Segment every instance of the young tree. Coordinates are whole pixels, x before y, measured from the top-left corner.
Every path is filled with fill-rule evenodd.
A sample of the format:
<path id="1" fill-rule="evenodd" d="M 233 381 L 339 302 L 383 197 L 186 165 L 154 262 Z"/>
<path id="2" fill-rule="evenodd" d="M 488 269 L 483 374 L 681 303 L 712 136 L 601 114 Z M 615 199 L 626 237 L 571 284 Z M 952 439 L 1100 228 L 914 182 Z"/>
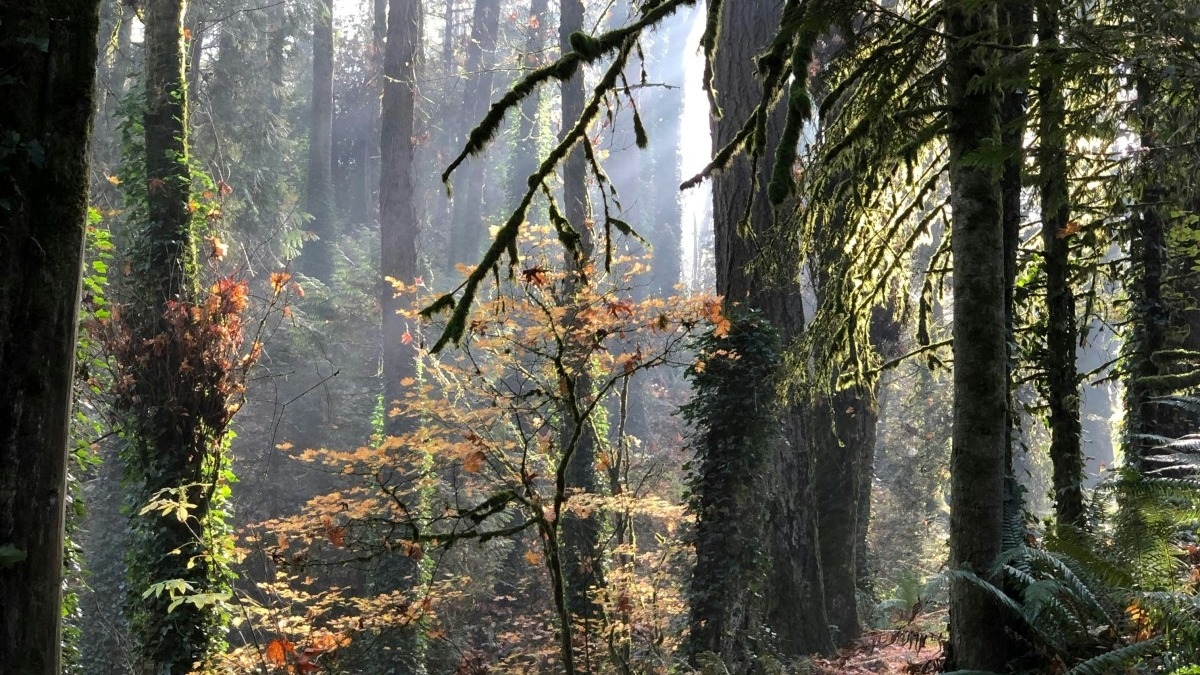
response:
<path id="1" fill-rule="evenodd" d="M 0 671 L 33 675 L 55 675 L 61 672 L 61 611 L 67 454 L 81 265 L 87 208 L 87 150 L 92 118 L 99 2 L 95 0 L 45 0 L 0 8 L 0 63 L 5 64 L 0 90 L 7 100 L 0 108 L 0 370 L 0 500 Z"/>

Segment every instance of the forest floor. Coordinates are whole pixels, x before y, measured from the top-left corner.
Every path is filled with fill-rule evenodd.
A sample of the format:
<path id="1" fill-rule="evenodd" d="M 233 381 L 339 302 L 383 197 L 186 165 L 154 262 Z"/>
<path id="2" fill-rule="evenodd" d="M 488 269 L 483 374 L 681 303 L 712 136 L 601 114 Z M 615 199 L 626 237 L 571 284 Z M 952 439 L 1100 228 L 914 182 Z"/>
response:
<path id="1" fill-rule="evenodd" d="M 900 675 L 941 672 L 942 660 L 941 645 L 937 638 L 927 633 L 911 630 L 884 630 L 869 632 L 853 645 L 844 649 L 835 657 L 827 659 L 815 659 L 813 663 L 816 675 L 853 674 L 891 674 Z"/>

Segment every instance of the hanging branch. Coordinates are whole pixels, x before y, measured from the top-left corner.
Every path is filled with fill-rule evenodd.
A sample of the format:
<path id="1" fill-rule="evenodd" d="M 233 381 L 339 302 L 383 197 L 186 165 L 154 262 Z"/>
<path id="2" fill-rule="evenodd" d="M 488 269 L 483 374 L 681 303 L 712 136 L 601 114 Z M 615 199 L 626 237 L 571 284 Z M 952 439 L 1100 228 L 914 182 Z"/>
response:
<path id="1" fill-rule="evenodd" d="M 590 64 L 614 51 L 628 52 L 631 47 L 627 42 L 638 38 L 642 31 L 663 21 L 681 7 L 694 5 L 697 0 L 663 0 L 645 7 L 640 19 L 629 25 L 594 37 L 581 32 L 572 33 L 569 38 L 573 51 L 563 55 L 553 63 L 533 71 L 517 82 L 512 89 L 492 105 L 484 118 L 470 133 L 463 149 L 442 174 L 442 180 L 448 187 L 451 175 L 468 157 L 480 154 L 496 136 L 507 112 L 514 108 L 539 86 L 553 79 L 561 81 L 569 80 L 576 72 L 580 64 Z M 606 87 L 613 88 L 615 77 Z"/>
<path id="2" fill-rule="evenodd" d="M 450 342 L 458 343 L 465 331 L 468 315 L 479 286 L 491 270 L 498 276 L 500 258 L 507 252 L 511 267 L 516 265 L 519 258 L 517 247 L 518 236 L 530 204 L 537 193 L 577 142 L 587 142 L 587 130 L 600 112 L 602 101 L 615 84 L 626 63 L 636 40 L 636 35 L 625 31 L 626 36 L 617 56 L 594 89 L 592 97 L 578 120 L 527 181 L 528 188 L 523 198 L 497 235 L 479 263 L 464 282 L 454 291 L 441 296 L 420 314 L 427 319 L 442 311 L 452 310 L 451 318 L 430 352 L 436 354 Z M 556 224 L 560 239 L 570 252 L 577 253 L 579 238 L 568 222 L 565 227 Z M 690 0 L 669 0 L 663 7 L 685 4 Z M 461 292 L 456 302 L 454 293 Z"/>

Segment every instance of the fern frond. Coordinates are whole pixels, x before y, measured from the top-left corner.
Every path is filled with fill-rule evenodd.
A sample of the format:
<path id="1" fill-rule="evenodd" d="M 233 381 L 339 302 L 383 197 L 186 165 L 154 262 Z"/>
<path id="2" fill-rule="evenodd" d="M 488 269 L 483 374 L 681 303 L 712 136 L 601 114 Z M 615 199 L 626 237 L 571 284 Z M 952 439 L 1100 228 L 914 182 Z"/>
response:
<path id="1" fill-rule="evenodd" d="M 1132 644 L 1122 648 L 1099 655 L 1077 665 L 1067 672 L 1067 675 L 1108 675 L 1126 670 L 1135 663 L 1147 657 L 1158 653 L 1162 646 L 1162 639 L 1157 637 L 1145 641 Z"/>

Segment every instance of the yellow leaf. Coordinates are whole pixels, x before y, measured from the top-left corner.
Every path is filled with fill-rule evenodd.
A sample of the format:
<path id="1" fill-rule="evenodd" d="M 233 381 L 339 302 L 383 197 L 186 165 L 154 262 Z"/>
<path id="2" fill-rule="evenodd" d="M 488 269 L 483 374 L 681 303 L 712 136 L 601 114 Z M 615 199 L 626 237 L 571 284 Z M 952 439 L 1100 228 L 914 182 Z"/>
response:
<path id="1" fill-rule="evenodd" d="M 120 178 L 114 175 L 106 175 L 106 179 L 110 184 L 115 186 L 119 186 L 122 182 Z"/>

